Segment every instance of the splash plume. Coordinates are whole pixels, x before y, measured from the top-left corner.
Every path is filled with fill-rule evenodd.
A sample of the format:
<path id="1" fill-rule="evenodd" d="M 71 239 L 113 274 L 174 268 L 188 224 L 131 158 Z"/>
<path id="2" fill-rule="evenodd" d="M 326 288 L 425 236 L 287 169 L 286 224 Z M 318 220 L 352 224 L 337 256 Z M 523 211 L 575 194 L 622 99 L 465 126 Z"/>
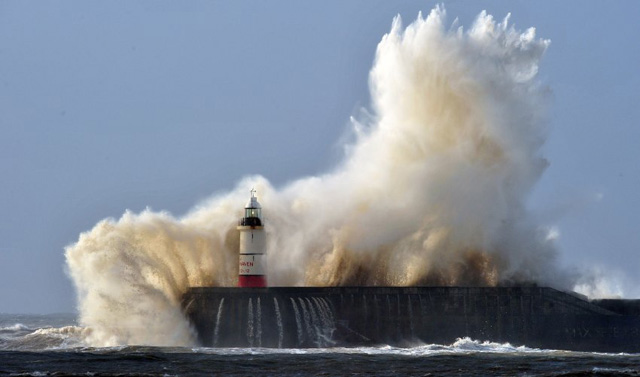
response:
<path id="1" fill-rule="evenodd" d="M 545 139 L 545 90 L 536 79 L 539 62 L 550 41 L 535 38 L 534 28 L 521 33 L 508 24 L 508 17 L 499 23 L 482 11 L 469 30 L 445 27 L 445 9 L 437 6 L 425 19 L 421 15 L 405 29 L 398 16 L 379 44 L 370 77 L 372 103 L 370 119 L 353 122 L 355 138 L 340 166 L 324 175 L 300 179 L 281 189 L 274 189 L 264 177 L 247 177 L 231 192 L 208 200 L 180 219 L 147 210 L 140 214 L 125 213 L 120 220 L 108 219 L 101 222 L 65 250 L 70 274 L 78 290 L 81 322 L 92 329 L 88 342 L 97 345 L 127 344 L 192 345 L 193 336 L 180 312 L 179 298 L 189 286 L 234 286 L 237 278 L 237 234 L 235 228 L 248 187 L 257 187 L 267 216 L 269 281 L 273 285 L 492 285 L 532 282 L 564 288 L 573 283 L 556 270 L 554 245 L 529 214 L 525 200 L 547 165 L 539 150 Z"/>

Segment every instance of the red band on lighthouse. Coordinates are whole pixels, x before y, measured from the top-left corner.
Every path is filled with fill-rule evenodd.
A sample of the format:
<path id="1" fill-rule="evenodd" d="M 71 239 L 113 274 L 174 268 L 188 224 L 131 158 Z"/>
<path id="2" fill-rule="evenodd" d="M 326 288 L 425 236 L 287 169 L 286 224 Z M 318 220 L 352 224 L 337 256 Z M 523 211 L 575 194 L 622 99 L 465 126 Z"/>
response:
<path id="1" fill-rule="evenodd" d="M 261 276 L 249 275 L 244 276 L 240 274 L 238 281 L 238 287 L 253 288 L 266 287 L 267 285 L 266 277 L 262 275 Z"/>

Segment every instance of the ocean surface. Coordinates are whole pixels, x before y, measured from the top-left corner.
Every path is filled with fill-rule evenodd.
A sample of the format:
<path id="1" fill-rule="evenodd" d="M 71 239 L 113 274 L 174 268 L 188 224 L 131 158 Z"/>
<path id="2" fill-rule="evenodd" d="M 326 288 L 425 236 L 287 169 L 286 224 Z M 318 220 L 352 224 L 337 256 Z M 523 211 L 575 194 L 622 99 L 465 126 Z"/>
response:
<path id="1" fill-rule="evenodd" d="M 98 348 L 90 347 L 83 343 L 83 328 L 78 326 L 74 315 L 66 314 L 44 315 L 30 315 L 0 314 L 0 376 L 209 376 L 214 375 L 237 376 L 458 376 L 475 375 L 500 376 L 640 376 L 640 354 L 607 354 L 535 349 L 507 344 L 499 344 L 464 338 L 452 344 L 423 344 L 405 348 L 387 346 L 346 348 L 288 349 L 247 348 L 176 348 L 137 346 Z"/>

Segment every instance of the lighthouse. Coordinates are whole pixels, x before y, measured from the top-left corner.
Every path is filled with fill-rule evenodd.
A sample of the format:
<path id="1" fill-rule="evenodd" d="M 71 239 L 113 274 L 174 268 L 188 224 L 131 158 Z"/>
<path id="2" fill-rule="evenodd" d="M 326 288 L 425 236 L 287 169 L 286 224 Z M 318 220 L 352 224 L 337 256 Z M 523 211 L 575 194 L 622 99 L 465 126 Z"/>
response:
<path id="1" fill-rule="evenodd" d="M 240 233 L 239 260 L 239 272 L 238 287 L 267 287 L 266 274 L 266 241 L 261 211 L 261 207 L 255 195 L 255 190 L 252 188 L 250 199 L 244 210 L 244 216 L 239 222 L 237 228 Z"/>

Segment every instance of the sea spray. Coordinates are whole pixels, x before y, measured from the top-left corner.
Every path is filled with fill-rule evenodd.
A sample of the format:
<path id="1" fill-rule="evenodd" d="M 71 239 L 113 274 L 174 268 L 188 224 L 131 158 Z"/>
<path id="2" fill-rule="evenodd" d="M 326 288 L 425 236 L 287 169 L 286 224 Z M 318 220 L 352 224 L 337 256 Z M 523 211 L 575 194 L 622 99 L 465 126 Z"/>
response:
<path id="1" fill-rule="evenodd" d="M 265 208 L 269 278 L 272 285 L 487 285 L 533 282 L 563 288 L 572 287 L 568 276 L 557 271 L 553 242 L 529 214 L 525 201 L 547 164 L 539 151 L 546 137 L 545 116 L 546 89 L 536 81 L 539 62 L 550 41 L 536 38 L 534 28 L 522 32 L 482 12 L 468 31 L 447 27 L 444 8 L 436 7 L 425 19 L 421 15 L 405 29 L 398 16 L 379 44 L 370 77 L 372 102 L 369 119 L 353 120 L 355 139 L 341 164 L 328 174 L 300 179 L 280 189 L 273 188 L 266 179 L 258 176 L 245 178 L 233 191 L 214 197 L 180 218 L 147 210 L 139 214 L 126 213 L 118 220 L 103 220 L 66 249 L 68 269 L 78 291 L 81 324 L 92 329 L 87 342 L 100 346 L 121 344 L 194 345 L 195 339 L 179 308 L 182 294 L 191 286 L 235 286 L 237 279 L 238 234 L 235 227 L 249 188 L 255 187 Z M 310 331 L 312 310 L 300 299 L 300 314 L 295 310 L 299 337 L 302 324 Z"/>
<path id="2" fill-rule="evenodd" d="M 202 286 L 231 284 L 235 277 L 228 271 L 233 261 L 232 253 L 234 242 L 228 241 L 224 236 L 232 227 L 230 223 L 221 233 L 187 225 L 164 213 L 155 213 L 148 210 L 140 214 L 125 213 L 118 221 L 111 219 L 101 221 L 89 232 L 83 233 L 77 243 L 68 247 L 66 253 L 68 267 L 77 289 L 81 324 L 93 329 L 88 338 L 90 344 L 104 346 L 128 344 L 177 345 L 190 345 L 194 343 L 192 333 L 181 312 L 180 305 L 181 296 L 189 286 Z"/>
<path id="3" fill-rule="evenodd" d="M 545 90 L 534 80 L 538 62 L 549 43 L 535 38 L 532 29 L 522 34 L 482 13 L 468 34 L 458 29 L 450 32 L 444 28 L 444 9 L 437 8 L 424 20 L 421 16 L 404 30 L 398 17 L 379 45 L 370 78 L 374 118 L 361 133 L 341 167 L 331 174 L 297 181 L 277 194 L 292 209 L 271 214 L 271 228 L 279 234 L 271 256 L 276 260 L 288 259 L 304 267 L 305 282 L 314 285 L 410 285 L 421 284 L 462 285 L 494 285 L 506 281 L 527 281 L 566 286 L 554 269 L 554 250 L 531 220 L 525 205 L 525 199 L 547 164 L 538 152 L 545 135 L 544 110 Z M 301 245 L 287 240 L 302 240 Z"/>

